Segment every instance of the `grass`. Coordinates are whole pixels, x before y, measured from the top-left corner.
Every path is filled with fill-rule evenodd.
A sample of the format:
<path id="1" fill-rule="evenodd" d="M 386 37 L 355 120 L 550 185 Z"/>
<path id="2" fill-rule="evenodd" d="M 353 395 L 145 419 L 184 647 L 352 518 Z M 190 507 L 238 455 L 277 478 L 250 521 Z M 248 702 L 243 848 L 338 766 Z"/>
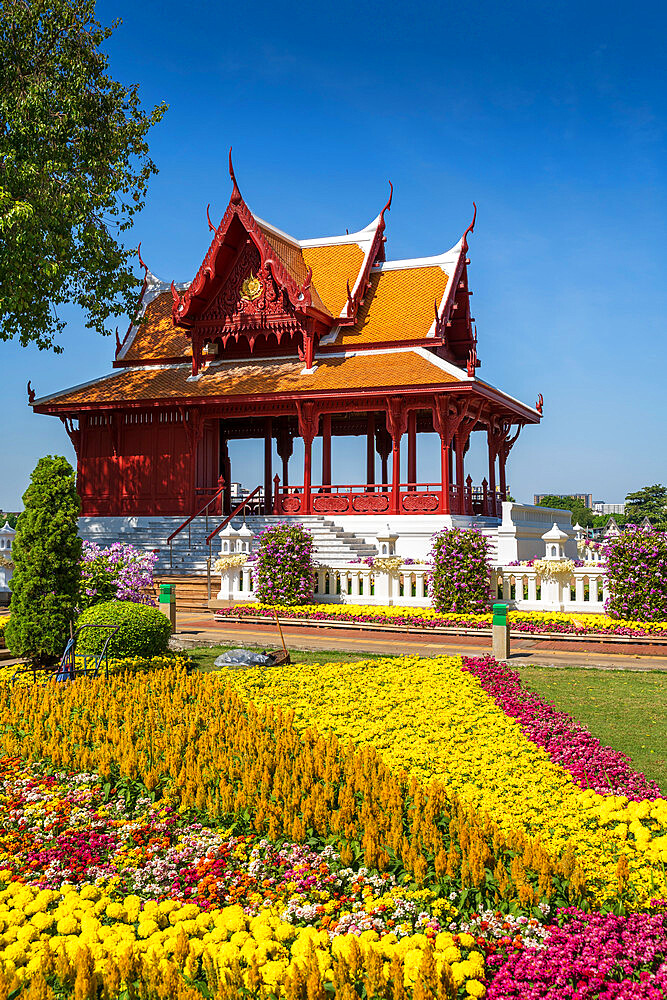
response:
<path id="1" fill-rule="evenodd" d="M 667 675 L 655 672 L 603 671 L 525 666 L 518 669 L 525 685 L 586 726 L 602 743 L 627 754 L 636 769 L 656 781 L 667 796 Z M 368 654 L 357 652 L 289 650 L 294 663 L 349 663 L 362 659 L 379 660 L 385 658 L 385 654 Z M 229 644 L 187 651 L 201 671 L 214 670 L 213 662 L 219 654 L 234 647 Z M 279 648 L 269 644 L 268 650 Z"/>
<path id="2" fill-rule="evenodd" d="M 329 663 L 346 663 L 364 660 L 377 660 L 386 659 L 386 654 L 370 654 L 361 652 L 296 650 L 289 648 L 292 663 L 306 663 L 310 664 Z M 240 647 L 231 645 L 220 645 L 215 647 L 186 650 L 187 654 L 194 660 L 198 669 L 205 672 L 215 670 L 214 661 L 216 657 L 227 650 Z M 270 652 L 283 648 L 269 643 L 266 647 L 252 646 L 248 644 L 244 644 L 243 648 L 260 651 L 264 648 Z"/>
<path id="3" fill-rule="evenodd" d="M 584 725 L 605 745 L 626 753 L 632 761 L 634 768 L 657 782 L 667 796 L 667 675 L 654 672 L 579 670 L 575 668 L 548 668 L 528 666 L 518 668 L 521 678 L 526 686 Z"/>

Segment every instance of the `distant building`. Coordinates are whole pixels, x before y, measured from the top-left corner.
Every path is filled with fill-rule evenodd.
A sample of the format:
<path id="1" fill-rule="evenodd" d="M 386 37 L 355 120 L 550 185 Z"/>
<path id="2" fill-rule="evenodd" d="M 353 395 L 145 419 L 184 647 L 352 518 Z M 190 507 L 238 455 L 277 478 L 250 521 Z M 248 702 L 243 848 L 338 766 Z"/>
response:
<path id="1" fill-rule="evenodd" d="M 545 498 L 550 496 L 554 496 L 562 499 L 566 499 L 572 497 L 581 500 L 586 508 L 592 509 L 593 505 L 593 494 L 585 494 L 573 493 L 561 494 L 550 493 L 546 494 L 534 494 L 534 504 L 537 505 Z"/>
<path id="2" fill-rule="evenodd" d="M 596 515 L 617 514 L 625 515 L 625 503 L 607 503 L 603 500 L 595 500 L 593 503 L 593 511 Z"/>

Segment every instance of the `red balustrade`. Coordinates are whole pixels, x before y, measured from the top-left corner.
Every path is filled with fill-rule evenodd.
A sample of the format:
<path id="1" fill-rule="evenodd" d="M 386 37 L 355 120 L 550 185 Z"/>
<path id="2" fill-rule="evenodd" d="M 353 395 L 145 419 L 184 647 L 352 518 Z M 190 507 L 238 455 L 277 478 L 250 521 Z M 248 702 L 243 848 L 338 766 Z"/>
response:
<path id="1" fill-rule="evenodd" d="M 447 513 L 489 516 L 501 516 L 501 504 L 504 497 L 496 490 L 495 503 L 485 484 L 481 487 L 473 486 L 469 480 L 461 491 L 457 485 L 450 486 L 448 504 L 441 483 L 410 483 L 400 484 L 398 492 L 398 510 L 394 506 L 391 484 L 352 484 L 312 486 L 308 498 L 301 486 L 283 487 L 276 481 L 273 511 L 278 515 L 329 514 L 440 514 Z"/>

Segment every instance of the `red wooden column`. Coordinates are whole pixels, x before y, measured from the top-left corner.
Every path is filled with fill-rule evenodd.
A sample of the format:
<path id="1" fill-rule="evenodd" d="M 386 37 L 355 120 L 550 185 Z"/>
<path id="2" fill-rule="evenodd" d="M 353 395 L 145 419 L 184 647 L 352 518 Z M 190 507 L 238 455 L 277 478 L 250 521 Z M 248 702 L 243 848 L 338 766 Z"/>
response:
<path id="1" fill-rule="evenodd" d="M 278 454 L 282 462 L 282 484 L 286 489 L 289 485 L 289 460 L 293 451 L 293 440 L 286 421 L 284 421 L 277 439 L 277 446 Z"/>
<path id="2" fill-rule="evenodd" d="M 303 498 L 301 506 L 301 514 L 310 514 L 312 509 L 311 496 L 311 476 L 312 442 L 318 431 L 319 419 L 319 410 L 314 402 L 297 400 L 296 404 L 297 409 L 299 432 L 304 442 L 304 465 L 303 488 Z"/>
<path id="3" fill-rule="evenodd" d="M 220 475 L 219 479 L 223 479 L 224 483 L 224 491 L 222 500 L 221 511 L 224 515 L 231 513 L 231 464 L 228 447 L 228 439 L 226 433 L 220 431 Z"/>
<path id="4" fill-rule="evenodd" d="M 496 450 L 496 443 L 490 428 L 487 433 L 489 468 L 489 475 L 488 484 L 490 499 L 488 514 L 495 515 L 496 493 L 496 472 L 495 468 Z"/>
<path id="5" fill-rule="evenodd" d="M 322 486 L 331 486 L 331 414 L 323 414 L 322 419 Z"/>
<path id="6" fill-rule="evenodd" d="M 367 416 L 367 432 L 366 455 L 367 473 L 366 471 L 367 485 L 369 488 L 375 485 L 375 413 L 369 412 Z"/>
<path id="7" fill-rule="evenodd" d="M 441 436 L 440 440 L 441 446 L 441 478 L 442 500 L 442 512 L 449 514 L 451 511 L 450 503 L 451 487 L 451 450 L 448 444 L 445 443 L 445 439 Z"/>
<path id="8" fill-rule="evenodd" d="M 272 510 L 272 490 L 273 486 L 272 467 L 272 421 L 271 417 L 266 417 L 264 423 L 264 511 L 265 515 L 271 514 Z"/>
<path id="9" fill-rule="evenodd" d="M 197 455 L 197 447 L 203 435 L 203 418 L 200 409 L 178 407 L 185 432 L 189 453 L 190 462 L 189 491 L 188 504 L 191 514 L 197 513 L 195 490 Z"/>
<path id="10" fill-rule="evenodd" d="M 457 431 L 455 438 L 456 479 L 457 492 L 456 503 L 456 513 L 461 514 L 465 513 L 465 492 L 464 469 L 464 452 L 465 442 L 462 434 Z"/>
<path id="11" fill-rule="evenodd" d="M 408 489 L 415 489 L 417 477 L 416 429 L 417 427 L 417 412 L 413 410 L 408 413 L 407 423 L 408 441 L 408 464 L 407 472 L 408 484 Z"/>
<path id="12" fill-rule="evenodd" d="M 400 513 L 400 443 L 407 426 L 407 413 L 404 401 L 395 397 L 387 398 L 386 413 L 387 428 L 391 436 L 392 446 L 392 483 L 390 512 L 396 514 Z"/>
<path id="13" fill-rule="evenodd" d="M 376 444 L 378 453 L 381 459 L 381 480 L 383 488 L 382 492 L 386 492 L 386 488 L 388 484 L 388 456 L 391 450 L 391 439 L 385 427 L 378 427 L 376 434 Z"/>
<path id="14" fill-rule="evenodd" d="M 506 456 L 501 452 L 499 459 L 499 468 L 500 490 L 503 501 L 507 499 L 506 494 Z M 495 515 L 495 510 L 493 512 Z"/>

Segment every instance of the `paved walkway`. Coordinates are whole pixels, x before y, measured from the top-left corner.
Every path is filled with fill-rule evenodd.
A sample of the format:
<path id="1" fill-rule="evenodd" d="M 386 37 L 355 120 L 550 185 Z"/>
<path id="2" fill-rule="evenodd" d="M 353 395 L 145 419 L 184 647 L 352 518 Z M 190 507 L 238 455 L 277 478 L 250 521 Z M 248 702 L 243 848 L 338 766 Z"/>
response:
<path id="1" fill-rule="evenodd" d="M 393 632 L 384 634 L 378 630 L 366 630 L 283 625 L 283 632 L 287 646 L 296 649 L 348 651 L 352 652 L 397 655 L 405 653 L 418 653 L 426 656 L 466 654 L 483 655 L 491 652 L 491 639 L 483 636 L 449 636 Z M 544 666 L 596 669 L 648 671 L 667 671 L 667 656 L 645 655 L 610 652 L 608 646 L 596 649 L 591 647 L 568 651 L 549 649 L 549 643 L 531 638 L 518 636 L 511 641 L 510 663 L 517 666 L 533 664 Z M 217 644 L 279 648 L 280 641 L 275 624 L 215 622 L 213 616 L 195 612 L 177 613 L 176 643 L 183 648 Z"/>

